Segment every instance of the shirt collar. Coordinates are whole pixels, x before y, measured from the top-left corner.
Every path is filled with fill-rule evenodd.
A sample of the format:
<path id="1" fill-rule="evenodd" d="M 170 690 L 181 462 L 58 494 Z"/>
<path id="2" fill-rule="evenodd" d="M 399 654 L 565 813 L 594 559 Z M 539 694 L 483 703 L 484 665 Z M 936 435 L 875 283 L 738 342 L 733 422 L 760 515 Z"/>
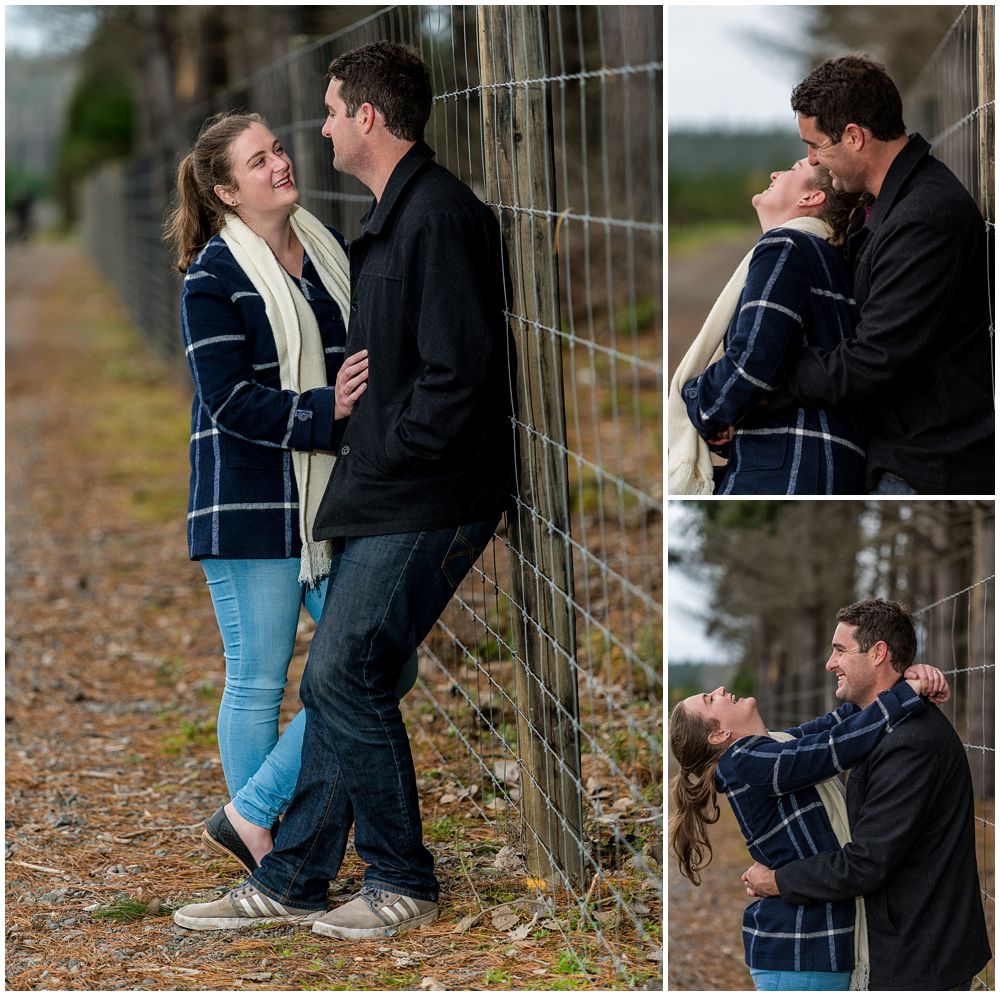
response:
<path id="1" fill-rule="evenodd" d="M 422 140 L 418 140 L 398 162 L 389 178 L 380 200 L 374 202 L 362 219 L 362 226 L 365 234 L 379 234 L 386 223 L 396 203 L 406 186 L 421 168 L 435 156 L 434 151 Z"/>
<path id="2" fill-rule="evenodd" d="M 919 133 L 915 131 L 891 163 L 865 225 L 870 231 L 876 231 L 888 214 L 908 179 L 929 155 L 930 145 Z"/>

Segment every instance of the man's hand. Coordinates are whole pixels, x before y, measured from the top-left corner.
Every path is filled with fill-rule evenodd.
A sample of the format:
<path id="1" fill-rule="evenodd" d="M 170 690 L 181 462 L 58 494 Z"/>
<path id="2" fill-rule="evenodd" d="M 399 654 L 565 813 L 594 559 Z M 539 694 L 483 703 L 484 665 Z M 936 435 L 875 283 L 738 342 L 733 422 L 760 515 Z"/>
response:
<path id="1" fill-rule="evenodd" d="M 941 704 L 948 701 L 950 697 L 950 687 L 945 677 L 939 669 L 925 664 L 914 664 L 905 671 L 903 676 L 919 695 L 925 696 L 931 701 L 937 704 Z"/>
<path id="2" fill-rule="evenodd" d="M 774 872 L 760 863 L 755 863 L 740 877 L 746 885 L 747 895 L 752 898 L 770 897 L 779 895 Z"/>
<path id="3" fill-rule="evenodd" d="M 361 350 L 345 359 L 338 373 L 335 384 L 335 404 L 334 419 L 341 419 L 350 415 L 355 404 L 366 389 L 368 376 L 368 350 Z"/>

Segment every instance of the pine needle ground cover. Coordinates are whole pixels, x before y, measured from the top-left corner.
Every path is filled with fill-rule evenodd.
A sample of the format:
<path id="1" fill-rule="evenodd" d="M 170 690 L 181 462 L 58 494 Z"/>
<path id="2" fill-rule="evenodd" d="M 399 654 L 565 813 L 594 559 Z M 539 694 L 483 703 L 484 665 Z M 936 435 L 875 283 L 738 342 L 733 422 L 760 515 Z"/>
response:
<path id="1" fill-rule="evenodd" d="M 184 535 L 189 389 L 142 347 L 95 273 L 73 246 L 43 246 L 7 253 L 7 554 L 6 965 L 9 990 L 428 990 L 661 988 L 661 969 L 638 937 L 617 952 L 632 968 L 624 979 L 600 953 L 599 946 L 566 908 L 531 890 L 510 841 L 460 797 L 438 758 L 454 746 L 413 738 L 424 820 L 442 884 L 443 918 L 424 930 L 383 941 L 343 944 L 291 927 L 196 935 L 173 925 L 169 912 L 186 902 L 211 898 L 240 881 L 237 866 L 213 857 L 198 841 L 202 822 L 225 798 L 213 727 L 222 684 L 221 644 L 200 568 L 187 560 Z M 661 916 L 655 888 L 637 879 L 632 892 L 654 923 Z M 362 864 L 351 852 L 336 886 L 346 895 L 361 885 Z M 304 626 L 288 687 L 296 688 L 310 637 Z M 285 719 L 298 706 L 290 694 Z"/>

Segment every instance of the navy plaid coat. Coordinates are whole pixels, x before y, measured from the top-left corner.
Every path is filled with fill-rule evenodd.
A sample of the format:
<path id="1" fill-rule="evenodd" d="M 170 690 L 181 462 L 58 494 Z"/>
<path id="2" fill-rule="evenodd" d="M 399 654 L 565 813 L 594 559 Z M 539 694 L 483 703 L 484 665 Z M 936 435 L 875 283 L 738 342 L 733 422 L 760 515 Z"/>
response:
<path id="1" fill-rule="evenodd" d="M 851 409 L 793 407 L 779 411 L 767 406 L 768 396 L 783 379 L 786 371 L 806 345 L 829 350 L 853 336 L 858 317 L 846 262 L 838 251 L 821 238 L 794 229 L 778 228 L 765 232 L 753 251 L 746 283 L 725 338 L 725 355 L 702 374 L 684 384 L 683 395 L 691 422 L 706 441 L 714 438 L 729 425 L 737 428 L 732 442 L 716 450 L 730 460 L 716 487 L 717 494 L 857 494 L 864 490 L 865 449 L 861 417 Z"/>
<path id="2" fill-rule="evenodd" d="M 716 775 L 716 787 L 726 794 L 754 860 L 774 869 L 803 857 L 841 849 L 814 785 L 862 763 L 894 725 L 925 710 L 924 701 L 902 680 L 862 711 L 848 702 L 831 713 L 787 731 L 796 740 L 781 743 L 763 735 L 739 739 L 720 759 Z M 745 959 L 748 967 L 770 970 L 845 972 L 854 969 L 854 899 L 794 906 L 777 896 L 755 900 L 744 911 L 743 930 Z"/>
<path id="3" fill-rule="evenodd" d="M 334 449 L 334 386 L 297 393 L 281 389 L 277 351 L 263 301 L 220 236 L 215 236 L 193 262 L 184 279 L 180 308 L 184 347 L 194 383 L 191 423 L 188 537 L 191 558 L 277 559 L 301 556 L 297 490 L 290 452 Z M 327 293 L 311 261 L 306 258 L 298 287 L 309 301 L 318 322 L 325 354 L 328 385 L 333 385 L 345 354 L 346 328 L 338 306 Z"/>

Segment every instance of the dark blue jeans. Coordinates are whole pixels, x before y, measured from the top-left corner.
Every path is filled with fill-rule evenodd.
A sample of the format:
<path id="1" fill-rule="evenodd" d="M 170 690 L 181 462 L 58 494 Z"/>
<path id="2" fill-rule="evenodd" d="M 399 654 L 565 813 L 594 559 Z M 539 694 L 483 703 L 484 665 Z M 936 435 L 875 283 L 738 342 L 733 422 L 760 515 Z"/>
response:
<path id="1" fill-rule="evenodd" d="M 394 688 L 402 668 L 429 631 L 492 536 L 499 517 L 440 530 L 345 539 L 335 555 L 325 605 L 313 639 L 300 690 L 306 716 L 301 767 L 295 791 L 281 824 L 274 847 L 251 877 L 262 893 L 284 904 L 302 909 L 324 909 L 328 881 L 336 877 L 342 862 L 351 825 L 355 824 L 355 848 L 367 865 L 365 883 L 418 899 L 437 901 L 438 887 L 431 854 L 423 845 L 416 781 L 408 739 Z"/>

